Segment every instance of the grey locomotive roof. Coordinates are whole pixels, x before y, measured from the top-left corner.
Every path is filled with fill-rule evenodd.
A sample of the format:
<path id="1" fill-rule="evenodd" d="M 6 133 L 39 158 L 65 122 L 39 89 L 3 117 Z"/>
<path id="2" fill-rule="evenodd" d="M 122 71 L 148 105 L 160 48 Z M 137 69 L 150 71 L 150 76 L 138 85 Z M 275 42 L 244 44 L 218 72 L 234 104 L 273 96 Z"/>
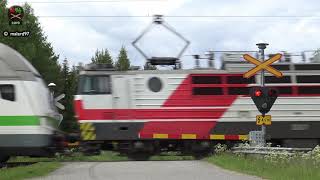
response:
<path id="1" fill-rule="evenodd" d="M 131 71 L 96 71 L 92 70 L 82 71 L 81 70 L 80 75 L 84 74 L 91 75 L 108 74 L 113 75 L 122 74 L 120 75 L 144 74 L 187 74 L 192 73 L 197 74 L 216 73 L 228 73 L 228 72 L 224 70 L 212 69 L 211 70 L 207 69 L 198 69 L 186 70 L 182 69 L 180 70 L 141 70 L 135 71 L 137 70 Z"/>
<path id="2" fill-rule="evenodd" d="M 122 75 L 145 74 L 243 74 L 255 66 L 247 63 L 246 64 L 231 64 L 225 68 L 226 70 L 215 69 L 211 68 L 195 69 L 191 69 L 169 70 L 143 70 L 123 71 L 101 70 L 84 70 L 80 72 L 80 75 L 96 75 L 103 74 L 108 75 L 106 74 L 115 75 L 119 74 Z M 320 74 L 320 63 L 277 63 L 273 66 L 279 70 L 285 75 L 295 74 L 308 75 L 313 75 Z M 266 75 L 270 75 L 270 73 L 266 72 Z"/>
<path id="3" fill-rule="evenodd" d="M 3 80 L 19 79 L 20 80 L 35 80 L 35 76 L 40 76 L 39 72 L 25 59 L 22 55 L 12 48 L 4 44 L 0 43 L 0 79 Z"/>

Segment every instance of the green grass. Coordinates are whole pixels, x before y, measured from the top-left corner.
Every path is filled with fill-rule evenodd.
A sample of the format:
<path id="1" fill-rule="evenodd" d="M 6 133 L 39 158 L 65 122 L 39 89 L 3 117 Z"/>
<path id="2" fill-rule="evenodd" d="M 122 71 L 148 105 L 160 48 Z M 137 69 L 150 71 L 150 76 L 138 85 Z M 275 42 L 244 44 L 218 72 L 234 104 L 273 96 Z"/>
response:
<path id="1" fill-rule="evenodd" d="M 27 166 L 23 166 L 12 168 L 6 168 L 0 169 L 0 179 L 3 180 L 18 180 L 28 178 L 39 177 L 44 176 L 60 167 L 61 165 L 61 163 L 57 162 L 41 162 L 39 163 L 34 164 Z"/>
<path id="2" fill-rule="evenodd" d="M 290 163 L 274 163 L 268 162 L 261 158 L 238 156 L 231 154 L 227 153 L 223 154 L 212 156 L 206 159 L 209 162 L 226 169 L 233 170 L 239 172 L 257 176 L 273 180 L 320 180 L 320 170 L 319 166 L 317 167 L 313 166 L 311 162 L 306 162 L 301 160 L 297 160 Z"/>
<path id="3" fill-rule="evenodd" d="M 126 161 L 129 159 L 125 156 L 121 156 L 119 153 L 108 151 L 103 151 L 100 155 L 88 156 L 82 155 L 82 153 L 75 153 L 71 155 L 73 156 L 58 156 L 54 158 L 41 158 L 21 157 L 22 156 L 18 157 L 12 158 L 8 161 L 11 162 L 66 162 L 81 161 L 88 162 L 93 161 L 91 162 L 102 161 Z"/>

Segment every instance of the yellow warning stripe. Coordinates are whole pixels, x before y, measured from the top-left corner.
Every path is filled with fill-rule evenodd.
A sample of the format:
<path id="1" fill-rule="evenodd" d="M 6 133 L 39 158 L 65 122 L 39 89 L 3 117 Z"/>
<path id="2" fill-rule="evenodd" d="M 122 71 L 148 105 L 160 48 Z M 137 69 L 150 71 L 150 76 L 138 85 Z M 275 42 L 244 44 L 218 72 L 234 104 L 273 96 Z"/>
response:
<path id="1" fill-rule="evenodd" d="M 160 139 L 167 139 L 168 138 L 168 134 L 153 134 L 153 138 Z"/>
<path id="2" fill-rule="evenodd" d="M 211 136 L 210 134 L 210 139 L 217 140 L 227 140 L 229 139 L 225 137 L 228 135 L 222 135 L 212 134 Z M 230 139 L 233 140 L 248 140 L 248 135 L 234 135 L 239 137 L 235 139 Z"/>
<path id="3" fill-rule="evenodd" d="M 237 135 L 239 136 L 239 140 L 248 140 L 248 138 L 249 140 L 248 135 Z"/>
<path id="4" fill-rule="evenodd" d="M 210 137 L 210 139 L 215 140 L 248 140 L 248 135 L 229 135 L 215 134 L 211 134 Z M 169 135 L 168 134 L 164 134 L 156 133 L 157 134 L 153 134 L 153 138 L 156 139 L 168 139 L 169 137 Z M 181 139 L 197 139 L 197 135 L 195 134 L 181 134 Z"/>
<path id="5" fill-rule="evenodd" d="M 92 123 L 82 123 L 80 124 L 81 136 L 82 140 L 95 140 L 96 138 L 95 128 Z"/>
<path id="6" fill-rule="evenodd" d="M 88 131 L 89 130 L 94 131 L 95 129 L 92 124 L 93 123 L 81 123 L 80 126 L 80 130 L 84 130 Z"/>
<path id="7" fill-rule="evenodd" d="M 196 134 L 182 134 L 181 137 L 181 139 L 196 139 L 197 138 Z"/>
<path id="8" fill-rule="evenodd" d="M 225 139 L 225 135 L 210 135 L 210 139 L 219 140 L 224 140 Z"/>

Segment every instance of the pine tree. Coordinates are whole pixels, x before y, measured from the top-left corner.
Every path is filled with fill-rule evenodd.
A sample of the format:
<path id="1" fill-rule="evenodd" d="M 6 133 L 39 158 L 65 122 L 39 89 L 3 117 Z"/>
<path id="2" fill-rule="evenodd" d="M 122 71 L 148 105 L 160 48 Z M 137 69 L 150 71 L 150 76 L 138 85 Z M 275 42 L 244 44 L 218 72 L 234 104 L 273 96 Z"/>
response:
<path id="1" fill-rule="evenodd" d="M 33 66 L 38 70 L 44 79 L 47 84 L 53 82 L 57 85 L 57 91 L 60 92 L 62 91 L 61 87 L 63 83 L 60 72 L 61 67 L 58 62 L 59 56 L 55 54 L 51 45 L 47 40 L 47 38 L 43 32 L 41 28 L 40 24 L 37 18 L 34 14 L 33 10 L 29 4 L 23 4 L 24 13 L 23 24 L 18 26 L 10 26 L 7 14 L 6 1 L 3 1 L 0 5 L 0 24 L 1 30 L 10 32 L 21 31 L 30 31 L 30 36 L 21 38 L 13 37 L 4 37 L 2 34 L 0 37 L 0 42 L 10 46 L 16 50 L 23 55 L 26 59 L 30 61 Z"/>
<path id="2" fill-rule="evenodd" d="M 116 69 L 120 71 L 124 71 L 129 70 L 130 66 L 130 60 L 128 59 L 127 52 L 125 48 L 126 47 L 122 47 L 119 54 L 118 59 L 118 61 L 116 63 Z"/>
<path id="3" fill-rule="evenodd" d="M 66 81 L 68 77 L 69 73 L 69 64 L 67 59 L 66 57 L 63 61 L 62 66 L 62 70 L 61 70 L 63 78 L 63 79 L 64 84 L 63 89 L 65 93 L 67 88 L 68 88 L 66 82 L 68 81 Z"/>
<path id="4" fill-rule="evenodd" d="M 99 51 L 98 49 L 97 49 L 94 56 L 91 59 L 92 63 L 99 64 L 107 64 L 111 66 L 114 66 L 112 58 L 108 50 L 107 49 Z"/>
<path id="5" fill-rule="evenodd" d="M 65 130 L 70 132 L 71 131 L 78 131 L 78 125 L 75 116 L 74 111 L 73 100 L 74 102 L 73 97 L 77 92 L 77 80 L 78 72 L 76 67 L 74 66 L 73 65 L 71 69 L 69 72 L 67 79 L 68 90 L 66 90 L 67 94 L 66 95 L 66 115 Z"/>
<path id="6" fill-rule="evenodd" d="M 65 98 L 61 101 L 65 106 L 65 110 L 63 111 L 62 112 L 64 119 L 61 124 L 61 129 L 70 132 L 75 131 L 78 129 L 76 119 L 74 118 L 73 101 L 73 95 L 76 94 L 77 76 L 77 70 L 75 66 L 74 65 L 70 71 L 69 64 L 67 58 L 65 58 L 62 64 L 62 68 L 61 73 L 62 74 L 64 83 L 63 88 L 63 93 L 65 94 Z"/>

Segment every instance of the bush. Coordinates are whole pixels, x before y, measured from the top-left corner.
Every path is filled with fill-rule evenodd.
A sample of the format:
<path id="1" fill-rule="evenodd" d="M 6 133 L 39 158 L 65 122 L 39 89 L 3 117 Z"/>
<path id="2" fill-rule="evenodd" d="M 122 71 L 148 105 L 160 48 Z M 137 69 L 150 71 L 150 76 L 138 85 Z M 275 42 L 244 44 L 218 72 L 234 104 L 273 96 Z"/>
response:
<path id="1" fill-rule="evenodd" d="M 216 154 L 220 154 L 226 152 L 227 150 L 227 145 L 218 143 L 218 144 L 214 146 L 214 149 Z"/>

